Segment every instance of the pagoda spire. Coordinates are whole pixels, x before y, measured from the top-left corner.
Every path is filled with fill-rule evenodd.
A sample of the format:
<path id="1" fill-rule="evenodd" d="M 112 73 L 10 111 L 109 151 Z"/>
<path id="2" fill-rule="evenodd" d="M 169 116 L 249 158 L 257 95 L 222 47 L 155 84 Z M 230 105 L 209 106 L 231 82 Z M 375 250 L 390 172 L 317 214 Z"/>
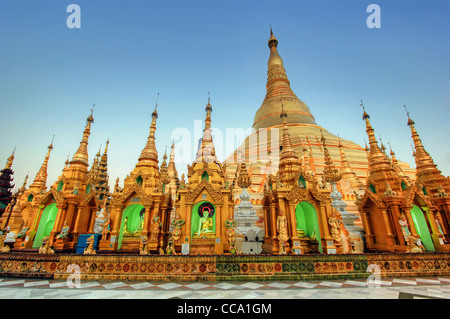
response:
<path id="1" fill-rule="evenodd" d="M 160 170 L 161 175 L 166 174 L 167 174 L 167 163 L 166 161 L 168 157 L 167 156 L 167 145 L 165 148 L 165 152 L 163 157 L 163 161 L 161 165 Z"/>
<path id="2" fill-rule="evenodd" d="M 348 180 L 352 189 L 358 189 L 363 188 L 363 184 L 359 179 L 356 174 L 352 169 L 348 161 L 342 144 L 341 143 L 340 138 L 338 146 L 340 151 L 341 165 L 340 169 L 342 177 L 342 179 Z"/>
<path id="3" fill-rule="evenodd" d="M 384 161 L 382 162 L 389 161 L 384 153 L 380 148 L 378 144 L 378 142 L 375 136 L 374 130 L 370 122 L 370 117 L 368 113 L 367 113 L 363 104 L 363 102 L 361 99 L 361 105 L 363 109 L 363 120 L 365 120 L 366 126 L 366 132 L 368 136 L 369 142 L 369 161 L 375 162 L 376 161 Z"/>
<path id="4" fill-rule="evenodd" d="M 266 90 L 267 90 L 265 98 L 260 108 L 255 115 L 253 128 L 257 129 L 262 128 L 266 128 L 282 124 L 282 120 L 276 115 L 280 113 L 281 106 L 283 103 L 286 113 L 289 114 L 289 122 L 311 124 L 316 125 L 315 120 L 308 107 L 295 95 L 290 86 L 290 82 L 286 74 L 282 59 L 278 52 L 278 41 L 271 28 L 268 42 L 268 46 L 270 50 L 270 55 L 268 61 L 268 68 Z"/>
<path id="5" fill-rule="evenodd" d="M 16 148 L 15 147 L 11 155 L 8 159 L 5 168 L 1 171 L 0 176 L 0 217 L 4 213 L 7 206 L 12 200 L 13 198 L 12 190 L 14 186 L 12 183 L 13 179 L 12 176 L 14 171 L 11 169 L 14 158 Z"/>
<path id="6" fill-rule="evenodd" d="M 392 147 L 389 142 L 388 143 L 390 150 L 391 161 L 392 165 L 397 173 L 401 176 L 404 176 L 404 173 L 402 169 L 399 164 L 398 159 L 397 161 L 396 155 L 392 148 Z"/>
<path id="7" fill-rule="evenodd" d="M 293 182 L 295 176 L 301 169 L 301 163 L 292 145 L 286 119 L 288 115 L 285 111 L 282 104 L 280 118 L 282 118 L 282 126 L 283 130 L 282 143 L 282 147 L 280 156 L 279 169 L 279 173 L 281 182 L 285 184 L 288 183 Z"/>
<path id="8" fill-rule="evenodd" d="M 98 189 L 98 195 L 99 200 L 102 200 L 109 197 L 109 192 L 110 192 L 108 184 L 108 180 L 109 178 L 107 170 L 108 159 L 107 155 L 109 143 L 109 139 L 108 137 L 104 151 L 100 158 L 100 161 L 98 161 L 96 172 L 96 176 L 95 187 L 97 191 Z"/>
<path id="9" fill-rule="evenodd" d="M 217 161 L 214 144 L 212 139 L 211 118 L 212 107 L 210 103 L 210 94 L 208 91 L 208 103 L 205 108 L 206 113 L 205 124 L 205 128 L 203 132 L 203 135 L 200 146 L 198 150 L 195 162 L 204 162 L 208 163 Z"/>
<path id="10" fill-rule="evenodd" d="M 392 186 L 392 190 L 399 194 L 401 191 L 401 179 L 392 166 L 390 160 L 378 145 L 374 130 L 369 120 L 370 116 L 366 113 L 362 100 L 361 105 L 363 108 L 363 119 L 366 123 L 366 132 L 368 136 L 370 149 L 368 155 L 368 175 L 367 183 L 371 183 L 372 185 L 378 193 L 383 193 L 388 190 Z"/>
<path id="11" fill-rule="evenodd" d="M 140 155 L 137 166 L 145 166 L 149 165 L 157 167 L 158 161 L 158 154 L 156 149 L 155 138 L 156 124 L 156 120 L 158 117 L 157 109 L 159 96 L 158 92 L 157 99 L 157 103 L 156 101 L 155 109 L 152 114 L 152 120 L 150 128 L 150 132 L 145 146 Z"/>
<path id="12" fill-rule="evenodd" d="M 78 149 L 74 155 L 72 160 L 70 164 L 78 163 L 82 164 L 87 167 L 89 166 L 88 161 L 88 148 L 87 150 L 89 135 L 90 135 L 91 125 L 94 122 L 93 113 L 95 106 L 95 104 L 94 104 L 89 117 L 87 118 L 86 122 L 85 131 L 84 129 L 82 140 Z"/>
<path id="13" fill-rule="evenodd" d="M 341 180 L 342 176 L 339 172 L 339 171 L 335 166 L 333 163 L 331 156 L 326 145 L 326 140 L 323 134 L 322 129 L 321 132 L 321 139 L 324 149 L 324 162 L 325 164 L 323 172 L 324 181 L 328 182 L 329 183 L 335 183 Z"/>
<path id="14" fill-rule="evenodd" d="M 4 168 L 5 169 L 11 169 L 15 156 L 16 147 L 15 147 L 12 153 L 8 159 L 7 158 L 7 162 Z"/>
<path id="15" fill-rule="evenodd" d="M 34 181 L 33 182 L 30 186 L 30 188 L 42 189 L 46 189 L 47 174 L 49 157 L 50 157 L 50 154 L 53 149 L 54 135 L 51 143 L 48 147 L 47 153 L 45 157 L 44 161 L 35 177 Z"/>
<path id="16" fill-rule="evenodd" d="M 404 105 L 407 114 L 408 120 L 407 125 L 410 126 L 414 147 L 413 151 L 415 155 L 416 169 L 416 177 L 419 182 L 424 186 L 429 194 L 438 195 L 441 191 L 442 187 L 447 193 L 450 193 L 450 184 L 448 179 L 443 176 L 431 157 L 424 147 L 417 131 L 415 127 L 415 122 L 410 118 L 409 113 Z"/>
<path id="17" fill-rule="evenodd" d="M 174 143 L 173 141 L 171 148 L 170 158 L 167 170 L 167 176 L 170 178 L 169 187 L 173 192 L 172 196 L 173 195 L 175 195 L 180 185 L 180 181 L 179 180 L 178 175 L 175 164 L 175 148 Z"/>

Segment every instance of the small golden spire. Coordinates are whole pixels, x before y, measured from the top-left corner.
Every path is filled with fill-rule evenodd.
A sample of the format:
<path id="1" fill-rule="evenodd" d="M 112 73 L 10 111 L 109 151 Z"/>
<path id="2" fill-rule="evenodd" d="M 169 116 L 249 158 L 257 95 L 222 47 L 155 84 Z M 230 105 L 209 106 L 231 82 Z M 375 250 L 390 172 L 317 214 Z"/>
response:
<path id="1" fill-rule="evenodd" d="M 326 140 L 321 129 L 320 128 L 321 135 L 321 139 L 324 149 L 324 162 L 325 166 L 323 172 L 323 177 L 326 182 L 336 182 L 340 180 L 341 180 L 342 176 L 339 172 L 339 171 L 334 165 L 330 154 L 326 145 Z"/>
<path id="2" fill-rule="evenodd" d="M 154 113 L 153 111 L 152 116 L 154 119 L 155 117 L 158 118 L 157 108 L 158 104 L 159 97 L 159 93 L 157 93 L 157 97 L 155 107 Z"/>
<path id="3" fill-rule="evenodd" d="M 150 160 L 154 164 L 151 164 L 157 166 L 158 160 L 158 156 L 156 148 L 155 139 L 156 124 L 156 120 L 158 117 L 157 108 L 159 97 L 159 93 L 157 93 L 157 98 L 154 112 L 152 114 L 152 120 L 150 128 L 150 132 L 148 137 L 147 142 L 139 157 L 137 166 L 145 166 L 149 163 L 146 161 Z"/>
<path id="4" fill-rule="evenodd" d="M 36 175 L 34 180 L 32 184 L 31 183 L 30 188 L 34 188 L 45 189 L 46 186 L 45 186 L 47 178 L 47 171 L 50 154 L 53 148 L 54 136 L 56 135 L 53 135 L 52 141 L 50 145 L 48 146 L 48 150 L 43 163 L 40 169 Z"/>
<path id="5" fill-rule="evenodd" d="M 106 142 L 106 145 L 104 150 L 104 154 L 107 154 L 109 142 L 111 142 L 109 140 L 109 136 Z"/>
<path id="6" fill-rule="evenodd" d="M 65 166 L 63 170 L 67 168 L 69 166 L 70 160 L 69 161 L 70 156 L 70 152 L 69 150 L 66 161 L 65 162 Z"/>
<path id="7" fill-rule="evenodd" d="M 408 111 L 406 107 L 406 105 L 404 105 L 404 106 L 408 119 L 407 125 L 410 126 L 415 124 L 415 122 L 411 119 Z"/>
<path id="8" fill-rule="evenodd" d="M 15 156 L 16 146 L 15 146 L 13 151 L 9 158 L 8 157 L 6 165 L 4 169 L 11 169 L 13 162 Z"/>
<path id="9" fill-rule="evenodd" d="M 272 26 L 270 24 L 270 37 L 268 43 L 269 48 L 275 47 L 276 48 L 278 44 L 278 41 L 274 35 L 272 30 Z"/>
<path id="10" fill-rule="evenodd" d="M 95 103 L 92 109 L 90 109 L 91 113 L 89 117 L 87 119 L 85 129 L 83 133 L 83 137 L 79 147 L 75 154 L 74 155 L 71 163 L 81 163 L 85 165 L 87 168 L 88 164 L 88 151 L 87 149 L 89 136 L 90 134 L 91 124 L 94 122 L 93 113 L 95 107 Z"/>
<path id="11" fill-rule="evenodd" d="M 363 119 L 367 119 L 371 117 L 366 113 L 366 112 L 363 102 L 363 100 L 361 100 L 361 104 L 360 105 L 363 109 Z"/>
<path id="12" fill-rule="evenodd" d="M 26 186 L 29 175 L 29 173 L 27 173 L 27 174 L 24 181 L 22 186 L 19 190 L 19 193 L 23 193 L 26 189 Z"/>
<path id="13" fill-rule="evenodd" d="M 167 144 L 165 147 L 165 152 L 163 158 L 164 161 L 166 161 L 168 157 L 167 156 Z"/>

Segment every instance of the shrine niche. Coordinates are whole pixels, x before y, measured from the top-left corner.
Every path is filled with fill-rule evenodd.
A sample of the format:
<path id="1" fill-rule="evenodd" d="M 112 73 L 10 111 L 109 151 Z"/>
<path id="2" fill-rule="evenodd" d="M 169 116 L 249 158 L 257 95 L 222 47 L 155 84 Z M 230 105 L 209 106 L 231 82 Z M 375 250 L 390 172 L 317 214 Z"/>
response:
<path id="1" fill-rule="evenodd" d="M 374 130 L 369 120 L 370 116 L 364 111 L 363 118 L 366 123 L 366 131 L 369 137 L 370 151 L 368 155 L 369 163 L 369 175 L 367 179 L 364 196 L 356 201 L 366 234 L 367 248 L 372 251 L 407 252 L 441 252 L 449 250 L 448 239 L 448 229 L 440 222 L 445 215 L 445 207 L 439 206 L 439 186 L 450 188 L 445 178 L 440 177 L 439 172 L 428 153 L 424 149 L 419 137 L 414 127 L 414 122 L 408 117 L 408 124 L 411 128 L 416 151 L 415 156 L 417 167 L 417 180 L 412 182 L 406 178 L 399 167 L 395 167 L 382 149 L 378 146 L 378 142 L 375 137 Z M 434 192 L 434 196 L 430 196 L 430 192 Z M 433 180 L 430 176 L 434 176 Z"/>
<path id="2" fill-rule="evenodd" d="M 280 154 L 279 169 L 275 175 L 270 175 L 265 185 L 263 204 L 265 223 L 265 238 L 262 247 L 264 252 L 274 254 L 303 254 L 326 253 L 342 253 L 342 247 L 340 235 L 341 231 L 340 227 L 341 221 L 340 217 L 331 206 L 330 190 L 323 188 L 319 188 L 319 184 L 315 175 L 306 172 L 296 154 L 292 145 L 286 121 L 287 115 L 282 107 L 282 112 L 280 116 L 283 120 L 283 143 Z"/>
<path id="3" fill-rule="evenodd" d="M 203 201 L 198 203 L 194 206 L 192 210 L 191 223 L 191 238 L 215 238 L 216 224 L 216 209 L 214 205 L 209 202 Z"/>
<path id="4" fill-rule="evenodd" d="M 125 179 L 123 188 L 118 187 L 118 180 L 111 196 L 111 200 L 108 208 L 109 220 L 104 223 L 111 229 L 105 232 L 109 238 L 102 238 L 99 245 L 99 252 L 106 251 L 113 251 L 149 254 L 161 254 L 168 242 L 170 223 L 170 214 L 173 206 L 171 194 L 164 192 L 158 160 L 158 155 L 155 142 L 156 122 L 158 115 L 155 107 L 152 117 L 149 136 L 135 167 Z"/>
<path id="5" fill-rule="evenodd" d="M 230 252 L 230 245 L 227 240 L 225 224 L 228 216 L 232 216 L 235 203 L 232 196 L 232 191 L 226 178 L 226 165 L 219 162 L 216 156 L 211 133 L 211 114 L 212 108 L 208 100 L 206 111 L 205 127 L 201 144 L 198 150 L 196 159 L 192 165 L 188 165 L 188 183 L 182 179 L 175 204 L 176 213 L 184 223 L 178 228 L 180 241 L 173 244 L 175 252 L 180 253 L 183 244 L 189 246 L 189 254 L 194 255 L 224 254 Z"/>

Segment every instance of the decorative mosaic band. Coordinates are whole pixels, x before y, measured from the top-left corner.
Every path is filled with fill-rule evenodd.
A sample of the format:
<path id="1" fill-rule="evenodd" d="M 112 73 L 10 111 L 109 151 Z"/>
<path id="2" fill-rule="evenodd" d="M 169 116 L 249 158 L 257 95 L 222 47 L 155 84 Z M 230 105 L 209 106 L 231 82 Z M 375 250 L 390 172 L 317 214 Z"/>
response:
<path id="1" fill-rule="evenodd" d="M 380 254 L 348 255 L 309 255 L 269 256 L 265 255 L 249 256 L 134 256 L 106 255 L 85 256 L 81 255 L 50 255 L 23 253 L 6 253 L 0 255 L 0 277 L 43 278 L 64 280 L 73 274 L 74 265 L 79 270 L 80 280 L 99 280 L 104 281 L 117 280 L 140 281 L 209 281 L 296 280 L 347 279 L 368 278 L 375 270 L 382 277 L 450 276 L 450 254 Z"/>

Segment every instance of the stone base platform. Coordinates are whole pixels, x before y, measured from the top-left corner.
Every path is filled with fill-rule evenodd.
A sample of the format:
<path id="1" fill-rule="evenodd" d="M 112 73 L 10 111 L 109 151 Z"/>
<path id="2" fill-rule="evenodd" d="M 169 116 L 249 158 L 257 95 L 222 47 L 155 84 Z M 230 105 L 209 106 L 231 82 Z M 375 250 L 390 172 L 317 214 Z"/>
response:
<path id="1" fill-rule="evenodd" d="M 41 278 L 63 280 L 79 274 L 80 280 L 115 281 L 226 281 L 319 280 L 368 278 L 370 276 L 374 279 L 391 277 L 421 277 L 450 276 L 450 253 L 399 254 L 308 255 L 290 255 L 286 256 L 274 255 L 245 255 L 233 256 L 229 255 L 213 256 L 171 256 L 103 255 L 86 256 L 82 255 L 70 255 L 56 254 L 48 255 L 30 253 L 14 252 L 0 254 L 0 277 Z"/>

